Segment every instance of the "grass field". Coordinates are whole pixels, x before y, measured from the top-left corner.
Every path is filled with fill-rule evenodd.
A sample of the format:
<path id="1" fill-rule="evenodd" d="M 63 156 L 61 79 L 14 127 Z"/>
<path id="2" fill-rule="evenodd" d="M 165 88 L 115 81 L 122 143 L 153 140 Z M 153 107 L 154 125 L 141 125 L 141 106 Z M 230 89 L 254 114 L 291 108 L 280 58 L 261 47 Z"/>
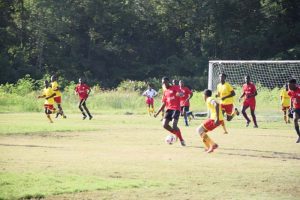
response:
<path id="1" fill-rule="evenodd" d="M 161 126 L 161 122 L 146 115 L 95 115 L 93 120 L 82 121 L 79 114 L 70 114 L 67 119 L 56 119 L 53 124 L 48 123 L 43 113 L 13 113 L 0 115 L 0 199 L 63 199 L 181 199 L 271 199 L 299 199 L 300 193 L 300 145 L 295 143 L 296 135 L 291 124 L 287 125 L 278 121 L 266 121 L 258 116 L 260 128 L 256 129 L 251 127 L 245 128 L 243 118 L 238 118 L 228 125 L 229 135 L 223 135 L 221 127 L 209 135 L 221 146 L 212 154 L 205 153 L 199 137 L 195 132 L 196 127 L 200 124 L 203 119 L 192 120 L 190 127 L 184 127 L 182 119 L 179 123 L 188 146 L 182 147 L 177 143 L 173 145 L 168 145 L 163 141 L 167 133 Z"/>

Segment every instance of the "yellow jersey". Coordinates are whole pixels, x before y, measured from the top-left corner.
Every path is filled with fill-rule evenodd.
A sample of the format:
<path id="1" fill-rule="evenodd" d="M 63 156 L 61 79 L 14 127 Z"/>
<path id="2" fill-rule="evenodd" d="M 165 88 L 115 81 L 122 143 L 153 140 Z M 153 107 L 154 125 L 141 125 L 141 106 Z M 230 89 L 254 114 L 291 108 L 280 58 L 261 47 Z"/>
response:
<path id="1" fill-rule="evenodd" d="M 60 97 L 61 95 L 61 93 L 59 89 L 58 90 L 59 86 L 57 82 L 58 81 L 55 81 L 51 83 L 52 90 L 56 93 L 56 96 L 54 97 Z"/>
<path id="2" fill-rule="evenodd" d="M 281 101 L 282 106 L 286 107 L 290 106 L 290 96 L 288 94 L 288 90 L 287 92 L 284 88 L 283 90 L 281 90 L 280 96 L 281 98 L 282 96 Z"/>
<path id="3" fill-rule="evenodd" d="M 214 102 L 217 103 L 218 103 L 214 98 L 210 97 L 209 96 L 206 100 L 206 102 L 207 108 L 210 114 L 210 119 L 216 120 L 217 119 L 217 115 L 215 106 Z M 219 119 L 220 121 L 223 120 L 223 116 L 221 108 L 221 106 L 219 103 Z"/>
<path id="4" fill-rule="evenodd" d="M 46 97 L 45 98 L 50 96 L 54 94 L 55 92 L 53 91 L 51 87 L 47 87 L 49 88 L 45 88 L 44 87 L 43 92 L 42 94 Z M 54 97 L 50 97 L 52 98 L 46 99 L 44 104 L 53 105 L 54 103 Z"/>
<path id="5" fill-rule="evenodd" d="M 227 82 L 223 83 L 225 84 L 219 83 L 217 86 L 217 92 L 218 92 L 220 96 L 219 97 L 220 99 L 226 96 L 230 95 L 233 90 L 233 87 Z M 224 99 L 226 100 L 221 100 L 220 104 L 226 105 L 233 104 L 234 102 L 234 98 L 232 97 L 228 98 Z"/>

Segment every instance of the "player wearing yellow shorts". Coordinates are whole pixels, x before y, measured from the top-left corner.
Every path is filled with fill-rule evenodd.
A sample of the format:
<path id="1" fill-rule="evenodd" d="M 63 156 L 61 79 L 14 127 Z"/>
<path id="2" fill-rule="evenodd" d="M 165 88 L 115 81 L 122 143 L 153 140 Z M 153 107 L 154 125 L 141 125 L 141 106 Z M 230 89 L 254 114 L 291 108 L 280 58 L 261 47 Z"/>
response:
<path id="1" fill-rule="evenodd" d="M 221 111 L 221 105 L 213 98 L 212 97 L 212 91 L 207 89 L 204 92 L 204 99 L 206 103 L 207 107 L 207 108 L 210 114 L 210 118 L 204 121 L 197 129 L 197 131 L 202 139 L 203 142 L 206 147 L 206 152 L 209 153 L 213 152 L 218 146 L 207 134 L 208 132 L 213 130 L 223 123 L 223 115 Z"/>
<path id="2" fill-rule="evenodd" d="M 38 98 L 45 98 L 44 108 L 45 112 L 46 115 L 50 122 L 51 123 L 53 123 L 52 118 L 51 120 L 50 114 L 55 113 L 55 109 L 53 105 L 54 103 L 54 97 L 56 94 L 52 89 L 50 86 L 50 85 L 49 81 L 46 80 L 44 81 L 45 87 L 43 90 L 43 91 L 42 95 L 38 96 Z"/>

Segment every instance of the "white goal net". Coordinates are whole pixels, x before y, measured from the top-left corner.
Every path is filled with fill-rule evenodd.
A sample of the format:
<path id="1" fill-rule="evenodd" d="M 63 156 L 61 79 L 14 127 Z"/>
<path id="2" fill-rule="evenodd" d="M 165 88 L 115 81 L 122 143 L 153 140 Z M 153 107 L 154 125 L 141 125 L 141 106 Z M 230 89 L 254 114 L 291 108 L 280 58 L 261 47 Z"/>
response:
<path id="1" fill-rule="evenodd" d="M 292 61 L 291 60 L 283 61 L 233 61 L 217 60 L 209 61 L 209 66 L 208 89 L 215 90 L 219 81 L 219 74 L 224 72 L 227 76 L 227 80 L 230 84 L 235 85 L 240 85 L 244 84 L 244 78 L 246 75 L 250 75 L 251 79 L 255 84 L 259 84 L 263 87 L 267 88 L 272 89 L 276 87 L 280 88 L 291 78 L 295 78 L 299 84 L 300 80 L 300 60 L 296 60 Z"/>

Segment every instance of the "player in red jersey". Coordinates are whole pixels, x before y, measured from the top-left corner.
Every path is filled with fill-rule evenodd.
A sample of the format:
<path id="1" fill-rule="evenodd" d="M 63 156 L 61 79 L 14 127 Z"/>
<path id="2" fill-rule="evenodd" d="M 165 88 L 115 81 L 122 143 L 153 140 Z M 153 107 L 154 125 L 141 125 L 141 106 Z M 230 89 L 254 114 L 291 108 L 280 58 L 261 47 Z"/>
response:
<path id="1" fill-rule="evenodd" d="M 300 143 L 300 134 L 298 121 L 300 118 L 300 86 L 297 86 L 297 84 L 296 79 L 290 79 L 289 82 L 288 86 L 289 88 L 288 94 L 291 98 L 291 109 L 293 113 L 293 117 L 294 125 L 296 132 L 298 136 L 298 141 L 297 139 L 296 143 Z"/>
<path id="2" fill-rule="evenodd" d="M 190 125 L 188 123 L 188 116 L 191 115 L 193 116 L 191 112 L 189 110 L 190 104 L 189 100 L 192 98 L 193 94 L 193 92 L 187 87 L 185 87 L 184 82 L 185 81 L 180 80 L 179 83 L 180 89 L 183 94 L 182 98 L 181 96 L 180 99 L 181 113 L 184 118 L 185 124 L 186 126 Z"/>
<path id="3" fill-rule="evenodd" d="M 171 85 L 170 86 L 169 80 L 166 76 L 162 78 L 162 83 L 166 89 L 163 91 L 162 104 L 160 108 L 154 116 L 155 118 L 165 107 L 165 113 L 163 121 L 163 127 L 170 132 L 178 137 L 182 146 L 186 146 L 185 142 L 181 134 L 181 132 L 177 125 L 178 123 L 179 118 L 180 114 L 180 96 L 182 96 L 183 95 L 179 88 L 179 87 Z M 172 120 L 172 126 L 168 125 Z"/>
<path id="4" fill-rule="evenodd" d="M 79 83 L 76 85 L 75 90 L 75 94 L 78 95 L 79 95 L 80 102 L 79 103 L 79 108 L 82 113 L 83 117 L 83 121 L 87 116 L 84 111 L 85 110 L 88 115 L 90 120 L 94 117 L 90 114 L 90 113 L 87 107 L 86 106 L 86 101 L 91 91 L 90 87 L 86 84 L 83 82 L 82 78 L 79 78 Z"/>
<path id="5" fill-rule="evenodd" d="M 247 110 L 250 106 L 251 115 L 254 123 L 254 128 L 258 128 L 258 127 L 255 114 L 255 109 L 256 103 L 255 96 L 257 96 L 257 91 L 255 86 L 253 82 L 250 82 L 250 76 L 248 75 L 246 76 L 245 77 L 245 83 L 242 88 L 243 93 L 242 94 L 239 99 L 240 102 L 243 97 L 244 97 L 243 108 L 242 106 L 242 111 L 241 111 L 244 117 L 247 121 L 246 123 L 246 127 L 248 127 L 251 121 L 248 117 L 246 112 L 246 108 Z"/>

